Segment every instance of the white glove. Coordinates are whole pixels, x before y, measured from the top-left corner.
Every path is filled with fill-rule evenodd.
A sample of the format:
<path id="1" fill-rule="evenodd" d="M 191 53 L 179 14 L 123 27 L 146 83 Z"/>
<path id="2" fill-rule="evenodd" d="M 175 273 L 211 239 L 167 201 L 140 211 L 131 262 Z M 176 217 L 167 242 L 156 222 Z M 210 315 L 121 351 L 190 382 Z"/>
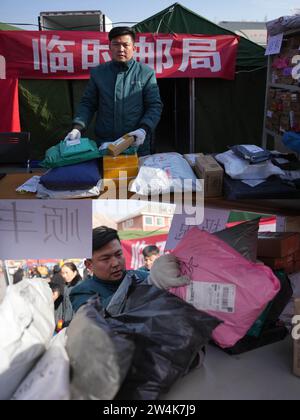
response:
<path id="1" fill-rule="evenodd" d="M 150 272 L 149 281 L 155 286 L 162 289 L 168 289 L 174 287 L 178 287 L 186 285 L 190 283 L 191 279 L 187 276 L 181 276 L 178 258 L 171 254 L 167 254 L 162 256 L 155 260 Z"/>
<path id="2" fill-rule="evenodd" d="M 77 129 L 73 129 L 72 131 L 68 133 L 64 140 L 68 142 L 70 144 L 79 144 L 81 139 L 81 132 Z"/>
<path id="3" fill-rule="evenodd" d="M 139 147 L 144 143 L 146 136 L 146 131 L 143 129 L 140 129 L 133 131 L 127 134 L 129 135 L 132 136 L 134 136 L 136 140 L 135 141 L 134 146 Z"/>

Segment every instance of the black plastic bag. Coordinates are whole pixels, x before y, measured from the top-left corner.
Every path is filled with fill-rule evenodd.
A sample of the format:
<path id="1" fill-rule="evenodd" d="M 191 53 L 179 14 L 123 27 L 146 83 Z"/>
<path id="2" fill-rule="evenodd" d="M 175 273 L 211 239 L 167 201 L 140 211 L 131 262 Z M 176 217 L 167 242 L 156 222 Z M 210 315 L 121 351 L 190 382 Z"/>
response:
<path id="1" fill-rule="evenodd" d="M 102 307 L 100 299 L 96 297 L 90 300 L 89 303 L 80 308 L 67 330 L 67 340 L 66 349 L 70 359 L 71 373 L 71 398 L 77 400 L 112 400 L 116 395 L 131 365 L 135 347 L 133 342 L 127 335 L 114 333 L 104 318 L 104 311 Z"/>
<path id="2" fill-rule="evenodd" d="M 257 259 L 258 236 L 260 217 L 237 225 L 233 227 L 215 233 L 213 234 L 222 240 L 242 255 L 247 259 L 255 263 Z"/>
<path id="3" fill-rule="evenodd" d="M 168 392 L 172 384 L 189 370 L 197 354 L 210 340 L 213 331 L 221 322 L 207 314 L 200 312 L 190 305 L 168 292 L 146 284 L 137 284 L 128 276 L 124 280 L 106 310 L 106 319 L 112 330 L 116 332 L 126 334 L 133 338 L 135 343 L 135 350 L 131 367 L 116 399 L 151 400 L 158 399 L 161 394 Z"/>

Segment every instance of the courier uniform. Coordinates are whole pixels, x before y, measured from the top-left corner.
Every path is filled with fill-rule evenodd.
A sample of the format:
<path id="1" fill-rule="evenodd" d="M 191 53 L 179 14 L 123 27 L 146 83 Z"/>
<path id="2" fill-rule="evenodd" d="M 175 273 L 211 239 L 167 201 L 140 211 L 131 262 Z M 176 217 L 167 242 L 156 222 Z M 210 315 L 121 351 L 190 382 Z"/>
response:
<path id="1" fill-rule="evenodd" d="M 162 104 L 154 71 L 149 67 L 132 59 L 125 63 L 121 63 L 114 61 L 102 64 L 91 70 L 91 76 L 74 118 L 73 124 L 77 124 L 85 128 L 89 125 L 95 112 L 97 113 L 95 133 L 97 138 L 98 145 L 107 142 L 115 141 L 123 135 L 137 129 L 142 128 L 146 131 L 147 135 L 145 142 L 138 150 L 140 155 L 145 155 L 150 153 L 150 146 L 151 134 L 159 122 L 162 110 Z"/>

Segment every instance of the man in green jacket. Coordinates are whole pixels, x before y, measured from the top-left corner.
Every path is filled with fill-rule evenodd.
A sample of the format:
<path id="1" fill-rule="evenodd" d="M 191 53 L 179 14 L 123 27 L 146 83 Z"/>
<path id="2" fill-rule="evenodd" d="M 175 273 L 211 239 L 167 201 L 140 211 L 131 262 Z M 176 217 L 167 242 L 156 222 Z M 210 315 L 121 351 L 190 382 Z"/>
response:
<path id="1" fill-rule="evenodd" d="M 127 133 L 133 135 L 136 139 L 135 144 L 138 148 L 138 154 L 142 156 L 150 153 L 150 147 L 151 135 L 160 120 L 162 109 L 162 104 L 154 71 L 149 67 L 134 60 L 135 44 L 135 33 L 130 27 L 115 27 L 109 32 L 110 49 L 113 61 L 102 64 L 91 70 L 91 74 L 89 82 L 80 103 L 73 121 L 73 130 L 67 135 L 66 139 L 75 141 L 80 139 L 82 131 L 88 127 L 95 113 L 97 114 L 95 133 L 99 145 L 114 141 Z"/>
<path id="2" fill-rule="evenodd" d="M 178 262 L 175 256 L 171 255 L 164 255 L 157 259 L 149 272 L 138 270 L 126 270 L 126 264 L 119 237 L 116 230 L 103 226 L 93 229 L 93 251 L 92 258 L 86 260 L 86 265 L 93 274 L 93 277 L 84 281 L 79 285 L 73 288 L 70 294 L 70 298 L 74 313 L 91 298 L 95 296 L 100 296 L 103 307 L 106 308 L 126 276 L 130 276 L 136 284 L 145 282 L 162 289 L 167 289 L 173 287 L 178 287 L 189 283 L 190 279 L 186 276 L 181 276 Z"/>

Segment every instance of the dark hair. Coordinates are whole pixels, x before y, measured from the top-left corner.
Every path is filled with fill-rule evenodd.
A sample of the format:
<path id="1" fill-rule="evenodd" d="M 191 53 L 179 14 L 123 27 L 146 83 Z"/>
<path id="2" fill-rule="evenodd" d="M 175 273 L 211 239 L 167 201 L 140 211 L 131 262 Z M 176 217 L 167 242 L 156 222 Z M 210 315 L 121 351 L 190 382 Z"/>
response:
<path id="1" fill-rule="evenodd" d="M 150 245 L 150 246 L 145 247 L 142 252 L 144 257 L 150 257 L 154 255 L 159 255 L 160 253 L 160 252 L 158 247 L 154 245 Z"/>
<path id="2" fill-rule="evenodd" d="M 111 41 L 116 37 L 126 35 L 130 35 L 132 38 L 134 42 L 135 40 L 135 36 L 136 36 L 135 32 L 132 28 L 128 27 L 116 27 L 112 29 L 111 30 L 109 33 L 109 41 Z"/>
<path id="3" fill-rule="evenodd" d="M 67 262 L 63 264 L 62 268 L 64 267 L 68 267 L 69 269 L 75 273 L 76 270 L 77 272 L 77 274 L 72 281 L 72 282 L 67 285 L 68 287 L 73 286 L 75 286 L 78 282 L 82 280 L 82 278 L 78 271 L 78 270 L 75 264 L 71 262 Z"/>
<path id="4" fill-rule="evenodd" d="M 92 247 L 94 252 L 99 250 L 109 243 L 114 240 L 118 240 L 120 243 L 120 238 L 119 238 L 117 230 L 105 226 L 101 226 L 93 229 L 93 243 Z"/>
<path id="5" fill-rule="evenodd" d="M 61 296 L 63 294 L 63 290 L 61 286 L 61 285 L 58 284 L 54 282 L 50 282 L 49 285 L 49 286 L 54 294 L 54 292 L 59 292 Z"/>
<path id="6" fill-rule="evenodd" d="M 56 274 L 61 272 L 61 268 L 57 263 L 53 268 L 53 274 Z"/>
<path id="7" fill-rule="evenodd" d="M 66 266 L 67 267 L 74 272 L 77 271 L 78 273 L 78 270 L 75 264 L 71 262 L 67 262 L 65 263 L 64 263 L 62 267 Z"/>

